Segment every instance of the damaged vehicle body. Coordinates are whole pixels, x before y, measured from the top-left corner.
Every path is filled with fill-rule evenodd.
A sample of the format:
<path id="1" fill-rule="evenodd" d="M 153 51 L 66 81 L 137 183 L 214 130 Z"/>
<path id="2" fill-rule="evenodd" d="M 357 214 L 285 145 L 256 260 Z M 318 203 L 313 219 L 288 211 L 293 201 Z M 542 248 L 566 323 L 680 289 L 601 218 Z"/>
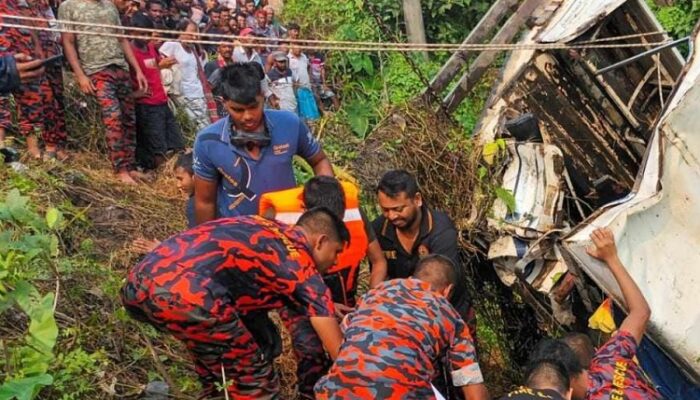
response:
<path id="1" fill-rule="evenodd" d="M 696 39 L 671 41 L 643 0 L 542 1 L 539 21 L 528 26 L 521 39 L 522 44 L 568 43 L 569 49 L 515 50 L 509 54 L 474 135 L 484 147 L 497 143 L 506 157 L 501 186 L 512 193 L 512 202 L 497 198 L 489 218 L 488 256 L 502 282 L 525 290 L 524 299 L 534 307 L 540 323 L 581 330 L 588 328 L 588 318 L 609 295 L 622 313 L 624 306 L 618 286 L 608 270 L 587 255 L 585 249 L 592 229 L 609 226 L 616 234 L 621 258 L 642 290 L 653 311 L 648 333 L 640 351 L 640 361 L 666 398 L 685 399 L 700 398 L 700 312 L 691 295 L 700 282 L 700 152 L 700 140 L 692 129 L 700 125 L 700 70 L 700 60 L 692 53 Z M 677 46 L 688 46 L 691 56 L 687 64 Z"/>

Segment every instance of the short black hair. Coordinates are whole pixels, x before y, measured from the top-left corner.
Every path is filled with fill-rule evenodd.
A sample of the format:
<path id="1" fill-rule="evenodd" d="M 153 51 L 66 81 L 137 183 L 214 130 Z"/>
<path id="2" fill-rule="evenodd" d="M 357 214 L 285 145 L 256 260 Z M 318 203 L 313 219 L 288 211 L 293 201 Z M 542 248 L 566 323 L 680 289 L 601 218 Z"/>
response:
<path id="1" fill-rule="evenodd" d="M 150 9 L 151 6 L 155 4 L 159 5 L 164 8 L 166 8 L 162 0 L 147 0 L 146 5 L 146 9 Z"/>
<path id="2" fill-rule="evenodd" d="M 256 62 L 250 62 L 246 63 L 235 63 L 221 69 L 221 79 L 215 89 L 215 93 L 227 100 L 246 105 L 253 104 L 261 93 L 261 81 L 265 76 L 261 65 Z"/>
<path id="3" fill-rule="evenodd" d="M 413 273 L 413 277 L 429 283 L 436 289 L 440 290 L 445 288 L 450 285 L 456 285 L 457 281 L 457 276 L 454 263 L 448 258 L 442 255 L 436 254 L 431 254 L 419 260 Z"/>
<path id="4" fill-rule="evenodd" d="M 187 29 L 188 26 L 193 25 L 197 28 L 197 24 L 189 18 L 186 18 L 179 21 L 176 26 L 176 31 L 183 32 Z"/>
<path id="5" fill-rule="evenodd" d="M 181 168 L 188 172 L 190 175 L 194 175 L 193 166 L 193 152 L 188 152 L 186 153 L 181 153 L 178 157 L 175 164 L 175 168 Z"/>
<path id="6" fill-rule="evenodd" d="M 346 207 L 345 200 L 345 194 L 341 184 L 336 178 L 328 176 L 314 176 L 305 183 L 303 193 L 303 198 L 304 204 L 307 209 L 318 207 L 326 207 L 341 219 L 344 217 Z"/>
<path id="7" fill-rule="evenodd" d="M 377 187 L 377 192 L 380 192 L 392 198 L 396 198 L 399 194 L 404 193 L 409 197 L 414 197 L 419 191 L 417 182 L 414 176 L 406 170 L 392 170 L 385 173 L 381 179 Z"/>
<path id="8" fill-rule="evenodd" d="M 595 354 L 595 348 L 589 336 L 585 334 L 577 332 L 569 332 L 561 340 L 570 347 L 576 355 L 580 363 L 584 368 L 588 368 Z"/>
<path id="9" fill-rule="evenodd" d="M 289 22 L 291 23 L 287 24 L 287 30 L 294 30 L 301 31 L 300 25 L 298 23 L 294 22 Z"/>
<path id="10" fill-rule="evenodd" d="M 152 19 L 148 16 L 142 13 L 135 13 L 129 22 L 129 26 L 136 28 L 147 29 L 154 29 L 155 25 Z M 137 32 L 137 36 L 143 36 L 148 35 L 148 32 Z"/>
<path id="11" fill-rule="evenodd" d="M 325 234 L 332 241 L 345 244 L 350 242 L 350 237 L 348 229 L 340 218 L 327 208 L 323 207 L 316 207 L 305 212 L 296 223 L 311 233 L 318 234 Z"/>
<path id="12" fill-rule="evenodd" d="M 544 338 L 536 345 L 530 356 L 529 363 L 534 364 L 543 360 L 555 360 L 561 364 L 565 369 L 569 378 L 571 379 L 583 372 L 586 369 L 580 363 L 578 358 L 571 348 L 565 343 L 562 340 L 550 338 Z"/>
<path id="13" fill-rule="evenodd" d="M 553 389 L 563 396 L 567 393 L 570 388 L 570 379 L 566 369 L 561 363 L 556 360 L 550 359 L 543 359 L 533 363 L 529 364 L 526 371 L 526 377 L 525 384 L 528 388 L 538 390 Z"/>

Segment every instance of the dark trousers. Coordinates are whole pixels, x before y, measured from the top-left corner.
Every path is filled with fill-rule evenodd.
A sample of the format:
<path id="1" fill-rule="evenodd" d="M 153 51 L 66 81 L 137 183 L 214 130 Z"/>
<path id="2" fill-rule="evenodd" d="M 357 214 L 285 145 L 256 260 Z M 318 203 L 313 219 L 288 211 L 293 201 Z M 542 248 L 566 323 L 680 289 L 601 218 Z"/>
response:
<path id="1" fill-rule="evenodd" d="M 137 133 L 136 138 L 136 160 L 139 165 L 146 169 L 153 169 L 156 167 L 155 160 L 155 156 L 164 156 L 169 151 L 178 151 L 184 149 L 184 143 L 181 132 L 174 115 L 166 103 L 158 105 L 140 104 L 136 104 L 136 129 Z"/>

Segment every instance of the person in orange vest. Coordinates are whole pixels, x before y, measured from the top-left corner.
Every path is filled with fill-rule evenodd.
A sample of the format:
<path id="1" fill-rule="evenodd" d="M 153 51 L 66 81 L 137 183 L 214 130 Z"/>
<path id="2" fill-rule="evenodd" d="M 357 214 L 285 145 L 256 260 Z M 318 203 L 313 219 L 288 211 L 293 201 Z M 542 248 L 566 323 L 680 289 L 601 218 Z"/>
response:
<path id="1" fill-rule="evenodd" d="M 350 232 L 351 238 L 350 242 L 338 258 L 338 262 L 326 272 L 324 278 L 331 291 L 341 317 L 354 307 L 360 264 L 366 256 L 373 265 L 387 264 L 370 222 L 360 208 L 359 199 L 360 192 L 357 186 L 348 182 L 340 182 L 333 177 L 317 176 L 310 179 L 304 186 L 281 191 L 266 193 L 260 199 L 260 215 L 288 224 L 293 225 L 306 209 L 321 206 L 328 208 L 342 218 Z"/>
<path id="2" fill-rule="evenodd" d="M 322 277 L 331 292 L 338 318 L 354 309 L 360 264 L 366 256 L 374 266 L 387 263 L 371 226 L 359 207 L 359 189 L 354 185 L 346 182 L 340 183 L 336 178 L 325 176 L 317 176 L 310 179 L 304 186 L 281 191 L 263 194 L 260 199 L 259 215 L 288 224 L 295 224 L 304 211 L 321 205 L 342 218 L 350 234 L 350 242 L 339 255 L 337 263 L 327 270 Z M 326 373 L 331 363 L 324 351 L 307 318 L 287 306 L 278 311 L 293 339 L 294 352 L 297 358 L 297 375 L 300 398 L 314 399 L 313 386 Z"/>

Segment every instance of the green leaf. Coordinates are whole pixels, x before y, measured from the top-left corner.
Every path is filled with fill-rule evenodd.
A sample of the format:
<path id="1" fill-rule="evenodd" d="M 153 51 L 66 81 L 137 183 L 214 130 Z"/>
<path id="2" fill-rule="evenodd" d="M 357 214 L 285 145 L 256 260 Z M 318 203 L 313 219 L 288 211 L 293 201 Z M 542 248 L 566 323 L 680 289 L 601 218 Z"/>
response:
<path id="1" fill-rule="evenodd" d="M 61 214 L 59 210 L 57 209 L 52 207 L 47 211 L 46 216 L 46 222 L 49 229 L 54 229 L 57 225 L 61 218 Z"/>
<path id="2" fill-rule="evenodd" d="M 495 188 L 494 190 L 496 197 L 500 200 L 505 204 L 510 214 L 516 210 L 516 202 L 515 198 L 513 194 L 510 190 L 503 188 Z"/>
<path id="3" fill-rule="evenodd" d="M 0 388 L 0 399 L 4 399 L 9 400 L 13 399 L 22 400 L 31 400 L 41 387 L 51 385 L 53 382 L 53 376 L 46 374 L 41 374 L 41 375 L 6 381 Z"/>

